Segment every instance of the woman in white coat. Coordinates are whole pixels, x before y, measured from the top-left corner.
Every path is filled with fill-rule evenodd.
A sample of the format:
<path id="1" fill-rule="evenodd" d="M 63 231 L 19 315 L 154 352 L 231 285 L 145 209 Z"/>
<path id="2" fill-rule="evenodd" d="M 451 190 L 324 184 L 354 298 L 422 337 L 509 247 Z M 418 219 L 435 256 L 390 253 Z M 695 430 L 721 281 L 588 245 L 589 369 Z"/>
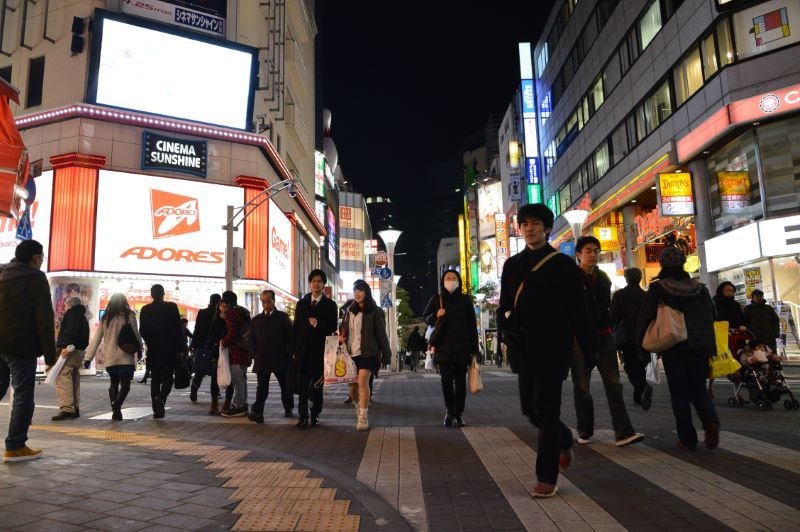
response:
<path id="1" fill-rule="evenodd" d="M 84 357 L 85 362 L 92 361 L 102 341 L 102 347 L 106 370 L 110 377 L 109 395 L 113 413 L 112 420 L 122 420 L 121 407 L 129 391 L 135 368 L 136 360 L 136 355 L 141 355 L 142 340 L 138 329 L 135 313 L 130 308 L 125 295 L 121 293 L 116 293 L 111 296 L 109 303 L 101 320 L 100 326 L 93 337 Z M 126 323 L 129 323 L 137 339 L 139 348 L 137 353 L 131 355 L 119 347 L 119 341 L 120 331 Z"/>

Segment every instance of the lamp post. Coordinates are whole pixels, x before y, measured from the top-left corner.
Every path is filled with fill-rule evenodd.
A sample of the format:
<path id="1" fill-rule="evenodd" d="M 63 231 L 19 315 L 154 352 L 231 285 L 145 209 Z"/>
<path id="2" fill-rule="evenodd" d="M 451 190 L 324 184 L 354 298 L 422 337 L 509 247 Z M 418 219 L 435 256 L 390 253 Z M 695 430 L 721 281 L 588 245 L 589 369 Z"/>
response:
<path id="1" fill-rule="evenodd" d="M 577 244 L 577 240 L 581 235 L 582 228 L 589 214 L 589 210 L 577 209 L 574 209 L 563 212 L 562 215 L 570 225 L 572 231 L 574 244 Z"/>
<path id="2" fill-rule="evenodd" d="M 399 281 L 399 275 L 392 279 L 391 293 L 392 305 L 388 310 L 388 321 L 390 345 L 392 350 L 390 364 L 390 371 L 397 371 L 399 366 L 398 363 L 397 328 L 396 315 L 396 281 Z M 402 230 L 389 229 L 378 232 L 379 237 L 382 239 L 386 247 L 389 268 L 394 274 L 394 250 L 397 242 L 402 234 Z"/>

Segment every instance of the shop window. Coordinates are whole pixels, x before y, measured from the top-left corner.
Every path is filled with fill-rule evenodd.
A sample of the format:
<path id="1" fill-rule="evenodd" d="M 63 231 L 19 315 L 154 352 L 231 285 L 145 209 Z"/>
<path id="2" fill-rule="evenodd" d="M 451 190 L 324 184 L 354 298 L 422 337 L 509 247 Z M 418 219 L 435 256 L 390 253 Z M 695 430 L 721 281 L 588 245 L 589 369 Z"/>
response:
<path id="1" fill-rule="evenodd" d="M 637 137 L 636 120 L 635 113 L 631 113 L 626 120 L 626 126 L 628 137 L 628 145 L 630 151 L 637 146 L 639 141 Z"/>
<path id="2" fill-rule="evenodd" d="M 663 0 L 665 16 L 667 20 L 673 16 L 677 10 L 682 4 L 684 0 Z"/>
<path id="3" fill-rule="evenodd" d="M 584 29 L 583 36 L 583 41 L 585 45 L 586 49 L 589 49 L 596 39 L 598 35 L 599 29 L 598 31 L 596 11 L 591 14 L 591 15 Z"/>
<path id="4" fill-rule="evenodd" d="M 589 102 L 589 100 L 586 96 L 582 100 L 581 107 L 586 121 L 588 121 L 591 117 Z"/>
<path id="5" fill-rule="evenodd" d="M 790 214 L 796 214 L 800 205 L 800 118 L 796 117 L 756 128 L 761 158 L 766 200 L 766 212 L 769 217 Z"/>
<path id="6" fill-rule="evenodd" d="M 29 66 L 26 96 L 26 107 L 32 107 L 42 105 L 43 89 L 43 82 L 45 62 L 45 57 L 37 57 L 29 60 Z"/>
<path id="7" fill-rule="evenodd" d="M 718 65 L 716 53 L 716 49 L 714 39 L 714 35 L 710 34 L 701 41 L 701 45 L 704 76 L 707 81 L 712 75 L 716 73 L 718 69 Z"/>
<path id="8" fill-rule="evenodd" d="M 562 212 L 568 210 L 572 203 L 570 190 L 570 186 L 563 186 L 558 192 L 559 207 L 559 211 Z"/>
<path id="9" fill-rule="evenodd" d="M 624 122 L 613 131 L 611 137 L 612 159 L 612 164 L 618 164 L 628 153 L 627 136 Z"/>
<path id="10" fill-rule="evenodd" d="M 660 30 L 662 26 L 661 14 L 659 0 L 653 0 L 645 12 L 644 16 L 640 19 L 639 24 L 640 50 L 645 50 L 655 36 Z"/>
<path id="11" fill-rule="evenodd" d="M 610 162 L 609 153 L 608 142 L 604 141 L 594 154 L 594 166 L 596 171 L 597 181 L 607 173 L 611 166 Z"/>
<path id="12" fill-rule="evenodd" d="M 716 233 L 721 233 L 746 224 L 763 217 L 755 152 L 755 145 L 752 131 L 748 131 L 709 156 L 707 160 L 707 169 L 712 216 Z"/>
<path id="13" fill-rule="evenodd" d="M 604 101 L 603 85 L 602 78 L 598 78 L 595 83 L 592 89 L 592 95 L 593 109 L 596 111 L 601 107 Z"/>
<path id="14" fill-rule="evenodd" d="M 622 76 L 619 55 L 615 52 L 606 66 L 603 72 L 603 84 L 605 92 L 605 96 L 607 97 L 620 81 Z"/>
<path id="15" fill-rule="evenodd" d="M 718 48 L 718 56 L 721 68 L 734 62 L 734 53 L 730 25 L 730 19 L 724 18 L 718 22 L 715 30 Z"/>
<path id="16" fill-rule="evenodd" d="M 0 78 L 1 78 L 6 81 L 6 82 L 11 83 L 11 78 L 12 68 L 11 66 L 8 66 L 0 68 Z"/>
<path id="17" fill-rule="evenodd" d="M 679 106 L 689 99 L 695 92 L 701 88 L 704 82 L 703 80 L 702 67 L 699 47 L 695 47 L 677 66 L 673 72 L 675 85 L 676 99 L 676 104 Z"/>

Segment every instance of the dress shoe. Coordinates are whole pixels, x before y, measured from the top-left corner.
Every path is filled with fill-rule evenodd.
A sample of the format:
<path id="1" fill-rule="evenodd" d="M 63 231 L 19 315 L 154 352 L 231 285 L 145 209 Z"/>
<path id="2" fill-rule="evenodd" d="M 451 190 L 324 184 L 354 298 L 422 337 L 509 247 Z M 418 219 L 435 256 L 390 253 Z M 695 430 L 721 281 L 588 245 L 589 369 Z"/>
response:
<path id="1" fill-rule="evenodd" d="M 451 412 L 447 412 L 444 418 L 443 422 L 443 426 L 446 427 L 451 427 L 453 424 L 454 416 Z"/>
<path id="2" fill-rule="evenodd" d="M 316 415 L 311 414 L 310 422 L 311 426 L 317 426 L 319 423 L 319 417 Z"/>
<path id="3" fill-rule="evenodd" d="M 248 414 L 248 419 L 256 423 L 262 424 L 264 423 L 264 419 L 263 415 L 256 414 L 251 412 L 252 413 Z"/>
<path id="4" fill-rule="evenodd" d="M 193 387 L 190 389 L 190 393 L 189 397 L 191 402 L 196 402 L 197 400 L 197 395 L 198 391 L 197 388 Z"/>
<path id="5" fill-rule="evenodd" d="M 705 431 L 704 442 L 707 449 L 711 450 L 717 448 L 719 444 L 719 426 L 714 423 L 710 423 L 706 426 Z"/>
<path id="6" fill-rule="evenodd" d="M 300 418 L 296 425 L 297 428 L 307 428 L 309 427 L 309 423 L 307 418 Z"/>
<path id="7" fill-rule="evenodd" d="M 121 409 L 118 407 L 114 407 L 112 413 L 112 420 L 117 421 L 121 421 L 123 418 L 121 413 Z"/>
<path id="8" fill-rule="evenodd" d="M 284 413 L 284 417 L 287 418 L 293 418 L 294 416 L 293 412 L 290 410 L 286 410 Z"/>
<path id="9" fill-rule="evenodd" d="M 66 420 L 78 418 L 80 414 L 64 411 L 60 411 L 59 413 L 51 418 L 51 420 L 56 421 Z"/>

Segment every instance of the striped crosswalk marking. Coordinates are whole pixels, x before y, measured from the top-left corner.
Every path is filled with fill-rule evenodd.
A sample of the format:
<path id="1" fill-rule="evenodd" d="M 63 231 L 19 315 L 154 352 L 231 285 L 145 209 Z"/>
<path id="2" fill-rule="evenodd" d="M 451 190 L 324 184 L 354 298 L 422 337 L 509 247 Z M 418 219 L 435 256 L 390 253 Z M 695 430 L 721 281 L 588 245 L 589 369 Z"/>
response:
<path id="1" fill-rule="evenodd" d="M 774 467 L 780 468 L 795 474 L 800 475 L 800 452 L 772 444 L 767 442 L 731 432 L 722 432 L 720 438 L 722 442 L 722 447 L 727 451 L 762 462 Z"/>
<path id="2" fill-rule="evenodd" d="M 484 374 L 487 374 L 499 377 L 509 378 L 510 377 L 516 377 L 516 375 L 512 373 L 499 371 L 485 371 Z"/>
<path id="3" fill-rule="evenodd" d="M 544 500 L 531 499 L 529 492 L 536 483 L 534 470 L 536 457 L 536 453 L 506 427 L 472 427 L 462 429 L 476 453 L 527 530 L 545 531 L 570 530 L 626 530 L 621 524 L 563 476 L 558 477 L 559 492 L 556 498 Z"/>
<path id="4" fill-rule="evenodd" d="M 709 471 L 643 444 L 621 448 L 614 446 L 612 431 L 595 431 L 596 435 L 602 437 L 605 441 L 596 440 L 591 449 L 648 481 L 726 525 L 736 530 L 787 530 L 800 528 L 800 511 Z"/>
<path id="5" fill-rule="evenodd" d="M 437 379 L 441 377 L 436 373 L 423 373 L 420 375 L 424 378 L 435 379 Z"/>

